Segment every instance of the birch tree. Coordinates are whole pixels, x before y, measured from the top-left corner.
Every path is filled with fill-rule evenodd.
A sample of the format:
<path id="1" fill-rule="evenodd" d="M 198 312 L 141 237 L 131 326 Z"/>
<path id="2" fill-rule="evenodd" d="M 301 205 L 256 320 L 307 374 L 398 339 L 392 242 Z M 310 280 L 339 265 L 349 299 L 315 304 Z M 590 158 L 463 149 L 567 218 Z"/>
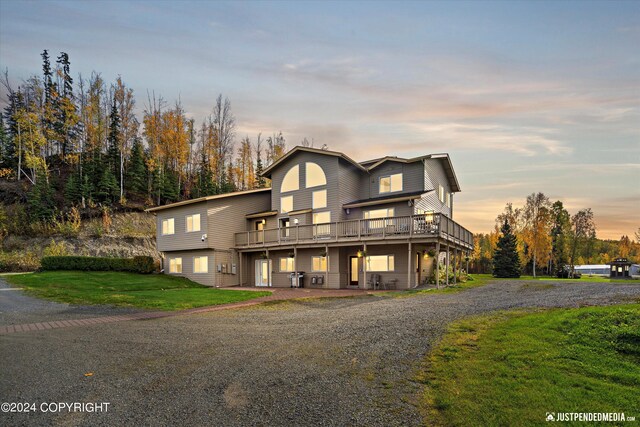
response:
<path id="1" fill-rule="evenodd" d="M 551 241 L 550 234 L 552 222 L 551 211 L 551 204 L 548 197 L 540 192 L 538 193 L 533 193 L 527 197 L 523 212 L 523 224 L 522 237 L 528 248 L 528 259 L 532 261 L 532 267 L 533 277 L 536 278 L 536 269 L 538 261 L 544 263 L 548 261 L 551 250 Z"/>

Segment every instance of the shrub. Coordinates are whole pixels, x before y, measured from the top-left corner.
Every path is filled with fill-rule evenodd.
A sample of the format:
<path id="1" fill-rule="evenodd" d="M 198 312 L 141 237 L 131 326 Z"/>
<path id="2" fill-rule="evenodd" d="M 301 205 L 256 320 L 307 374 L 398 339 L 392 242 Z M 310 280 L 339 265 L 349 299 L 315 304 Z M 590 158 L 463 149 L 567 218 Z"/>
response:
<path id="1" fill-rule="evenodd" d="M 57 243 L 51 238 L 50 244 L 44 248 L 43 255 L 46 256 L 66 256 L 69 252 L 63 240 Z"/>
<path id="2" fill-rule="evenodd" d="M 148 256 L 137 256 L 133 258 L 118 258 L 96 257 L 70 256 L 49 256 L 42 258 L 41 262 L 43 270 L 70 270 L 93 271 L 122 271 L 146 274 L 152 273 L 155 269 L 155 263 L 153 258 Z"/>
<path id="3" fill-rule="evenodd" d="M 15 252 L 4 252 L 0 251 L 0 272 L 28 272 L 37 270 L 40 266 L 40 263 L 37 255 L 33 251 Z"/>

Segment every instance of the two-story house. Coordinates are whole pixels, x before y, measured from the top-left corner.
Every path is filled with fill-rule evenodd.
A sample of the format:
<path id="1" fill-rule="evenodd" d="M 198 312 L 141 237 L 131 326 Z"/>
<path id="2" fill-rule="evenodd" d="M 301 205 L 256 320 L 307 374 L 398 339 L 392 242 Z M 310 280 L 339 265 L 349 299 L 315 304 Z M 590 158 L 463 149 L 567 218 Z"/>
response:
<path id="1" fill-rule="evenodd" d="M 206 285 L 291 286 L 291 273 L 304 272 L 303 285 L 330 288 L 370 288 L 380 286 L 407 288 L 423 283 L 437 266 L 435 254 L 446 253 L 445 262 L 459 261 L 473 249 L 473 234 L 453 221 L 454 194 L 461 191 L 450 160 L 447 154 L 429 155 L 408 159 L 388 157 L 358 163 L 340 152 L 301 147 L 295 147 L 263 172 L 263 176 L 271 179 L 272 188 L 212 196 L 149 209 L 157 214 L 158 248 L 165 256 L 165 272 L 183 275 Z M 188 219 L 197 213 L 201 230 L 194 235 Z"/>

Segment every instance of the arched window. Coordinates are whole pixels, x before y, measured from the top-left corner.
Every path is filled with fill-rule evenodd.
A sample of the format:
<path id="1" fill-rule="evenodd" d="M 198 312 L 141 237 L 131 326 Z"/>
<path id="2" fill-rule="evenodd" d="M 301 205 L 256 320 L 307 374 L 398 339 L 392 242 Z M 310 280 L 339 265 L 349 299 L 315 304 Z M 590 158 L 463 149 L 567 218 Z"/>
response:
<path id="1" fill-rule="evenodd" d="M 281 193 L 290 191 L 299 190 L 299 165 L 296 165 L 289 169 L 289 170 L 285 175 L 281 185 Z"/>
<path id="2" fill-rule="evenodd" d="M 310 162 L 306 162 L 306 188 L 309 188 L 324 185 L 327 183 L 325 174 L 322 168 L 318 164 Z"/>

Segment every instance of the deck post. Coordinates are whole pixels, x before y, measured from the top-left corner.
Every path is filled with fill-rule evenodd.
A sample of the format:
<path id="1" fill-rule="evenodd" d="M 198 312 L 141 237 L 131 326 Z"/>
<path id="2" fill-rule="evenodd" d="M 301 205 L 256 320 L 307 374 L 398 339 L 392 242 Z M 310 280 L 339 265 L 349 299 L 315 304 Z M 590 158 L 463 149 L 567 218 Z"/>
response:
<path id="1" fill-rule="evenodd" d="M 469 253 L 467 250 L 466 255 L 466 273 L 468 276 L 469 272 Z"/>
<path id="2" fill-rule="evenodd" d="M 367 279 L 366 274 L 367 272 L 366 267 L 366 263 L 367 253 L 366 255 L 367 247 L 366 242 L 364 242 L 363 245 L 363 287 L 366 291 L 367 287 Z"/>
<path id="3" fill-rule="evenodd" d="M 453 271 L 454 273 L 453 284 L 455 285 L 457 284 L 457 280 L 458 260 L 458 250 L 457 245 L 454 249 Z"/>
<path id="4" fill-rule="evenodd" d="M 323 288 L 328 287 L 328 282 L 329 262 L 329 250 L 328 245 L 325 245 L 326 264 L 325 267 L 325 278 Z"/>
<path id="5" fill-rule="evenodd" d="M 271 261 L 269 255 L 269 250 L 267 247 L 266 251 L 267 265 L 267 276 L 268 285 L 266 286 L 272 286 L 271 279 Z"/>
<path id="6" fill-rule="evenodd" d="M 448 243 L 447 242 L 446 249 L 446 283 L 445 281 L 447 288 L 449 285 L 449 278 L 450 258 L 450 248 Z"/>
<path id="7" fill-rule="evenodd" d="M 238 272 L 237 270 L 238 278 L 238 285 L 241 286 L 242 286 L 242 265 L 243 267 L 242 258 L 243 253 L 239 251 L 237 252 L 238 256 Z"/>
<path id="8" fill-rule="evenodd" d="M 412 243 L 413 242 L 409 241 L 408 246 L 408 259 L 407 284 L 407 288 L 410 289 L 411 287 L 412 258 Z"/>
<path id="9" fill-rule="evenodd" d="M 435 265 L 436 275 L 436 285 L 437 289 L 440 289 L 439 269 L 439 263 L 440 245 L 440 241 L 438 240 L 436 244 L 436 252 L 435 261 L 436 267 Z"/>
<path id="10" fill-rule="evenodd" d="M 295 284 L 298 285 L 298 274 L 297 255 L 297 246 L 295 246 L 293 247 L 294 253 L 294 276 Z"/>

